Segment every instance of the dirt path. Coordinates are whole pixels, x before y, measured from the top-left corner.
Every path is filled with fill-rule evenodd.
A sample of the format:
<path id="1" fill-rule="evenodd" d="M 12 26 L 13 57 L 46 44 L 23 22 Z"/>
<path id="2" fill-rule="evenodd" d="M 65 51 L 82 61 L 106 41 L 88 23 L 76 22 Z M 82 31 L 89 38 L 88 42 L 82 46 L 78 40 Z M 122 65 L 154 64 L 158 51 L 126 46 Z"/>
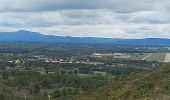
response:
<path id="1" fill-rule="evenodd" d="M 170 62 L 170 53 L 166 53 L 166 55 L 164 61 L 165 62 Z"/>
<path id="2" fill-rule="evenodd" d="M 149 54 L 143 58 L 141 59 L 144 60 L 145 60 L 151 56 L 152 56 L 152 53 Z"/>

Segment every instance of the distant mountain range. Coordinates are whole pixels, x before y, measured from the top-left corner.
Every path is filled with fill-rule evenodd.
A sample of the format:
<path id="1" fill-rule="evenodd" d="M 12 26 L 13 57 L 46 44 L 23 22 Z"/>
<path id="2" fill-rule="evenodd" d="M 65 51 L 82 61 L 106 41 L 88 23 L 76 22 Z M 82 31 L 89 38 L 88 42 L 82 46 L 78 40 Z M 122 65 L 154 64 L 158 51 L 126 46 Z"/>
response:
<path id="1" fill-rule="evenodd" d="M 170 39 L 156 38 L 137 39 L 125 39 L 103 38 L 85 37 L 65 37 L 61 36 L 45 35 L 42 34 L 37 32 L 33 32 L 22 30 L 15 32 L 0 32 L 0 42 L 20 42 L 43 43 L 64 43 L 81 44 L 105 44 L 120 45 L 124 45 L 141 46 L 170 46 Z"/>

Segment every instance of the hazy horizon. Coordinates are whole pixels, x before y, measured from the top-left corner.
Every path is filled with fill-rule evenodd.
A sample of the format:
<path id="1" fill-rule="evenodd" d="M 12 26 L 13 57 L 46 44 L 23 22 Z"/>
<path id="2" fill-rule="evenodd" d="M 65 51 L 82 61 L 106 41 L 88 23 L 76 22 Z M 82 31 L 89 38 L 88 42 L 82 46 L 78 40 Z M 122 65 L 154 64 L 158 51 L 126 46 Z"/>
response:
<path id="1" fill-rule="evenodd" d="M 0 0 L 0 32 L 11 32 L 21 30 L 25 30 L 29 31 L 38 32 L 48 35 L 64 36 L 81 37 L 89 37 L 112 38 L 125 38 L 129 39 L 150 38 L 170 38 L 170 19 L 169 21 L 170 13 L 170 1 L 168 0 L 160 1 L 162 0 L 135 0 L 137 1 L 129 0 L 107 0 L 103 1 L 99 0 L 87 0 L 85 1 L 79 0 L 23 0 Z"/>
<path id="2" fill-rule="evenodd" d="M 170 39 L 170 38 L 151 38 L 153 37 L 149 38 L 127 38 L 125 37 L 119 38 L 105 37 L 91 36 L 92 37 L 88 36 L 71 36 L 67 35 L 69 36 L 65 35 L 67 36 L 62 35 L 52 34 L 46 34 L 36 31 L 23 30 L 21 29 L 22 30 L 10 31 L 0 31 L 0 33 L 15 33 L 13 34 L 20 32 L 26 32 L 33 33 L 31 32 L 36 33 L 47 36 L 49 35 L 53 36 L 66 37 L 80 38 L 92 38 L 101 39 L 99 38 L 104 39 Z"/>

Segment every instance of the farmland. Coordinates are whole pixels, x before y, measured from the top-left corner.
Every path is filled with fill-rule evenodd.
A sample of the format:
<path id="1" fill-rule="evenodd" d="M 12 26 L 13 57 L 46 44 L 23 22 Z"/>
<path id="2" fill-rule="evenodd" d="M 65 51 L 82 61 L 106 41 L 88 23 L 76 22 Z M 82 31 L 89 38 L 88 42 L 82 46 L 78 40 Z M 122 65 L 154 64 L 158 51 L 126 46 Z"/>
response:
<path id="1" fill-rule="evenodd" d="M 131 57 L 128 59 L 135 60 L 142 60 L 150 54 L 148 53 L 132 53 L 134 54 L 129 54 Z"/>
<path id="2" fill-rule="evenodd" d="M 140 60 L 153 61 L 163 62 L 165 58 L 166 53 L 143 53 L 141 54 L 137 53 L 133 55 L 130 57 L 130 59 L 135 60 Z"/>
<path id="3" fill-rule="evenodd" d="M 107 57 L 105 56 L 110 57 L 114 57 L 114 59 L 125 59 L 136 60 L 140 60 L 153 61 L 164 62 L 166 55 L 166 53 L 120 53 L 110 54 L 112 53 L 105 54 L 107 53 L 103 54 L 101 53 L 100 55 L 99 52 L 97 56 L 101 55 L 99 56 L 102 57 Z"/>
<path id="4" fill-rule="evenodd" d="M 150 61 L 154 61 L 163 62 L 165 58 L 166 54 L 164 53 L 153 53 L 155 54 L 151 54 L 153 55 L 149 57 L 145 60 Z"/>

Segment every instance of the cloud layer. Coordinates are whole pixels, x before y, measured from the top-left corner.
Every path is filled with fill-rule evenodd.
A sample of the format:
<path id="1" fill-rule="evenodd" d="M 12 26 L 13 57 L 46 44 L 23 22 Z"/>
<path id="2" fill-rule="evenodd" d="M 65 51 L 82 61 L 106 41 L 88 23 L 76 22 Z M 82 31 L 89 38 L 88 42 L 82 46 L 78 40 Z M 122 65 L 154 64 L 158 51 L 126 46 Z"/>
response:
<path id="1" fill-rule="evenodd" d="M 170 0 L 0 0 L 0 31 L 14 31 L 22 29 L 33 31 L 41 32 L 45 34 L 49 34 L 67 36 L 93 37 L 98 37 L 119 38 L 150 38 L 148 37 L 157 38 L 170 38 L 170 28 L 169 30 L 170 24 Z"/>

